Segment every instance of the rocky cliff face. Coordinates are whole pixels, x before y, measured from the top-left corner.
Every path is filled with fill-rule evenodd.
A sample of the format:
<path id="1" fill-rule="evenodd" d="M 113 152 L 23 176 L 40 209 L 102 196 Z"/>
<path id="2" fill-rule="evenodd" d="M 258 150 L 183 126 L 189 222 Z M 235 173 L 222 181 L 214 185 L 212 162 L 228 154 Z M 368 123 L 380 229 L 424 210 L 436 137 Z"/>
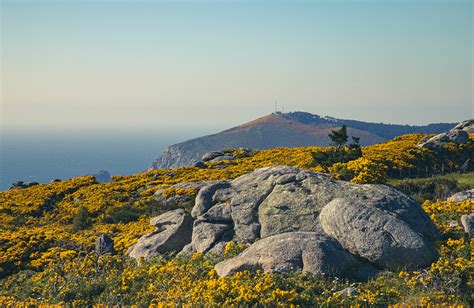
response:
<path id="1" fill-rule="evenodd" d="M 202 155 L 208 152 L 230 148 L 240 148 L 263 149 L 278 147 L 327 146 L 331 143 L 328 135 L 332 129 L 338 128 L 343 124 L 348 125 L 348 135 L 360 137 L 361 145 L 369 145 L 381 142 L 398 135 L 409 133 L 440 133 L 451 129 L 456 124 L 434 124 L 427 126 L 389 125 L 377 123 L 367 123 L 358 121 L 344 120 L 314 115 L 307 113 L 298 112 L 283 114 L 279 113 L 268 115 L 236 127 L 211 135 L 197 138 L 167 147 L 164 151 L 151 165 L 149 169 L 157 169 L 177 167 L 194 164 L 199 161 Z"/>
<path id="2" fill-rule="evenodd" d="M 151 165 L 150 164 L 149 170 L 154 170 L 166 168 L 171 168 L 183 166 L 190 165 L 199 161 L 202 155 L 207 152 L 207 151 L 198 147 L 193 148 L 191 144 L 187 143 L 182 143 L 180 144 L 172 145 L 166 147 L 161 155 L 155 159 Z"/>
<path id="3" fill-rule="evenodd" d="M 231 241 L 250 245 L 245 251 L 236 257 L 217 264 L 216 269 L 219 274 L 224 276 L 243 270 L 262 270 L 272 272 L 307 271 L 317 274 L 331 274 L 359 279 L 365 279 L 384 269 L 417 268 L 427 266 L 438 257 L 434 242 L 439 234 L 428 216 L 416 202 L 394 188 L 383 185 L 360 185 L 334 180 L 324 174 L 283 166 L 276 166 L 258 169 L 231 181 L 213 181 L 202 187 L 197 195 L 191 214 L 179 209 L 152 219 L 153 226 L 159 224 L 156 231 L 143 237 L 130 249 L 130 256 L 147 258 L 168 252 L 193 253 L 222 253 L 227 243 Z"/>

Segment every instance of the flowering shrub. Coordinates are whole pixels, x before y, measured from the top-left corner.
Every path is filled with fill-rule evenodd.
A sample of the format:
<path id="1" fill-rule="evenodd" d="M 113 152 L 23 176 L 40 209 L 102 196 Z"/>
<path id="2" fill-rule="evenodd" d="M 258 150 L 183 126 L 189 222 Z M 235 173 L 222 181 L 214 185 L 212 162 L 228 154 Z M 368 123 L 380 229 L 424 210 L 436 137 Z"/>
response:
<path id="1" fill-rule="evenodd" d="M 435 151 L 425 148 L 418 148 L 417 145 L 430 136 L 419 134 L 410 134 L 408 135 L 400 136 L 386 142 L 363 148 L 363 157 L 382 164 L 386 166 L 388 175 L 392 177 L 419 176 L 429 176 L 450 171 L 457 171 L 467 159 L 473 160 L 474 146 L 473 140 L 461 145 L 451 143 L 447 143 L 441 148 Z"/>
<path id="2" fill-rule="evenodd" d="M 219 277 L 213 267 L 221 258 L 206 257 L 198 253 L 189 258 L 176 257 L 156 259 L 144 261 L 138 266 L 136 262 L 121 255 L 110 256 L 64 250 L 46 253 L 48 265 L 43 271 L 34 272 L 30 271 L 21 272 L 3 280 L 0 284 L 0 303 L 5 304 L 23 303 L 38 304 L 43 302 L 54 303 L 71 303 L 75 305 L 87 305 L 97 303 L 108 305 L 154 305 L 186 304 L 205 305 L 299 305 L 303 306 L 326 305 L 386 305 L 394 303 L 408 303 L 416 305 L 439 304 L 461 305 L 468 303 L 473 285 L 473 262 L 469 258 L 469 251 L 473 248 L 462 238 L 440 242 L 441 258 L 426 270 L 409 272 L 385 273 L 367 282 L 353 282 L 341 279 L 321 277 L 300 273 L 286 274 L 271 274 L 258 271 L 254 273 L 244 271 L 228 277 Z M 337 292 L 349 287 L 354 289 L 353 293 L 344 295 Z M 235 243 L 227 245 L 227 253 L 236 247 Z"/>
<path id="3" fill-rule="evenodd" d="M 351 180 L 352 182 L 360 184 L 367 183 L 385 183 L 387 179 L 386 171 L 387 167 L 380 163 L 362 157 L 358 159 L 347 163 L 347 169 L 354 173 L 354 176 Z"/>
<path id="4" fill-rule="evenodd" d="M 460 203 L 456 202 L 451 202 L 440 200 L 434 202 L 426 200 L 422 205 L 422 206 L 425 211 L 430 217 L 436 225 L 438 229 L 445 233 L 454 232 L 462 232 L 463 228 L 457 223 L 459 220 L 461 215 L 473 213 L 474 207 L 474 200 L 466 200 Z M 455 222 L 455 224 L 451 224 L 451 222 Z"/>
<path id="5" fill-rule="evenodd" d="M 231 241 L 227 243 L 224 250 L 223 257 L 227 259 L 227 258 L 231 258 L 235 256 L 236 256 L 247 248 L 247 245 L 243 244 L 240 244 L 233 241 Z"/>
<path id="6" fill-rule="evenodd" d="M 24 223 L 24 217 L 31 217 L 46 216 L 50 219 L 50 214 L 55 208 L 58 202 L 68 195 L 79 189 L 96 183 L 94 177 L 85 177 L 75 178 L 70 180 L 48 184 L 41 184 L 22 189 L 14 189 L 4 192 L 0 192 L 0 225 L 4 229 Z"/>
<path id="7" fill-rule="evenodd" d="M 473 241 L 465 238 L 459 220 L 461 215 L 471 213 L 474 207 L 472 201 L 453 203 L 442 201 L 425 201 L 422 206 L 443 234 L 443 240 L 438 243 L 441 258 L 427 269 L 417 272 L 384 273 L 375 279 L 362 283 L 296 273 L 285 275 L 243 272 L 230 277 L 218 277 L 212 266 L 220 260 L 238 255 L 246 246 L 232 242 L 228 243 L 222 256 L 203 256 L 198 254 L 189 259 L 169 257 L 142 262 L 141 267 L 125 256 L 125 251 L 143 235 L 155 229 L 149 225 L 149 216 L 168 210 L 164 205 L 156 202 L 153 195 L 158 189 L 165 189 L 164 196 L 179 195 L 195 196 L 196 190 L 168 189 L 173 184 L 195 181 L 232 179 L 261 167 L 283 164 L 332 174 L 336 178 L 350 180 L 356 183 L 383 183 L 387 176 L 422 172 L 426 165 L 433 164 L 455 169 L 465 157 L 474 153 L 473 142 L 461 146 L 450 145 L 440 153 L 415 147 L 425 135 L 406 135 L 384 143 L 362 148 L 362 157 L 330 165 L 322 165 L 315 159 L 331 149 L 322 147 L 280 148 L 250 152 L 240 149 L 230 151 L 236 159 L 225 163 L 225 167 L 213 168 L 213 163 L 207 168 L 186 167 L 146 172 L 129 176 L 114 176 L 112 182 L 98 184 L 92 177 L 82 177 L 55 183 L 38 185 L 27 188 L 0 192 L 0 304 L 52 304 L 71 303 L 77 305 L 101 304 L 105 305 L 196 304 L 223 305 L 299 305 L 303 306 L 326 305 L 385 305 L 399 303 L 408 303 L 417 305 L 438 304 L 468 304 L 473 286 Z M 105 233 L 114 239 L 116 255 L 97 256 L 92 252 L 95 240 L 100 233 Z M 90 226 L 73 231 L 73 221 L 80 208 L 87 209 Z M 336 292 L 348 287 L 357 289 L 350 295 L 343 295 Z M 432 168 L 431 173 L 440 169 Z"/>
<path id="8" fill-rule="evenodd" d="M 337 163 L 329 168 L 331 175 L 335 178 L 339 180 L 349 180 L 353 182 L 358 184 L 373 183 L 385 183 L 387 179 L 386 171 L 387 167 L 380 163 L 375 162 L 362 157 L 355 160 L 351 161 L 347 163 Z"/>

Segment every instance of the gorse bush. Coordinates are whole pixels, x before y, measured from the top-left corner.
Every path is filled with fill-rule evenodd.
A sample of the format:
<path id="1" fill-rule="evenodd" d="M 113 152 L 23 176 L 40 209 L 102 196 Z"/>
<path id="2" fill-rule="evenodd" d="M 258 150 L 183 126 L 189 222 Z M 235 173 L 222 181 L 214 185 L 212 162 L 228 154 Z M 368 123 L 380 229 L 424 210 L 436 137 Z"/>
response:
<path id="1" fill-rule="evenodd" d="M 205 169 L 190 167 L 151 171 L 127 176 L 115 176 L 112 182 L 98 184 L 92 177 L 83 177 L 59 182 L 0 192 L 0 303 L 7 304 L 71 303 L 79 306 L 94 304 L 148 305 L 154 303 L 180 304 L 263 305 L 292 304 L 307 306 L 334 304 L 377 304 L 384 305 L 401 302 L 425 305 L 429 303 L 460 304 L 468 305 L 473 284 L 472 239 L 465 238 L 461 227 L 451 224 L 463 214 L 472 212 L 473 202 L 453 203 L 442 201 L 425 201 L 422 206 L 443 233 L 443 240 L 439 242 L 441 259 L 424 272 L 401 272 L 387 273 L 374 280 L 362 283 L 299 274 L 277 275 L 244 272 L 231 277 L 219 278 L 212 267 L 219 259 L 231 257 L 245 248 L 235 243 L 229 244 L 223 256 L 208 256 L 196 255 L 191 258 L 166 257 L 145 262 L 140 266 L 126 257 L 126 250 L 142 236 L 154 230 L 149 224 L 150 217 L 171 210 L 172 206 L 157 200 L 153 193 L 163 188 L 167 197 L 175 195 L 194 196 L 197 192 L 193 190 L 169 189 L 174 184 L 195 181 L 232 179 L 264 166 L 287 165 L 327 173 L 336 178 L 359 183 L 383 183 L 388 178 L 421 174 L 436 172 L 456 170 L 474 150 L 473 142 L 463 145 L 449 144 L 443 153 L 416 147 L 424 135 L 406 135 L 382 144 L 366 147 L 349 146 L 340 148 L 338 156 L 333 156 L 334 147 L 278 148 L 251 152 L 241 149 L 230 151 L 237 159 L 230 161 L 225 168 L 214 168 L 212 163 Z M 435 181 L 433 185 L 420 186 L 409 184 L 399 186 L 409 193 L 430 199 L 436 199 L 462 187 L 453 188 L 450 183 Z M 114 239 L 116 255 L 97 256 L 93 253 L 94 241 L 100 233 L 107 233 Z M 345 297 L 335 292 L 349 286 L 357 287 L 357 291 L 353 296 Z"/>
<path id="2" fill-rule="evenodd" d="M 61 303 L 66 302 L 81 305 L 102 304 L 111 305 L 190 304 L 224 305 L 268 305 L 291 304 L 304 306 L 325 305 L 386 305 L 400 302 L 418 305 L 426 305 L 430 303 L 467 305 L 472 299 L 474 263 L 470 256 L 474 242 L 464 236 L 460 228 L 450 228 L 444 216 L 447 212 L 455 218 L 472 210 L 474 202 L 468 201 L 463 203 L 453 204 L 445 202 L 425 203 L 422 207 L 432 216 L 440 231 L 449 229 L 450 237 L 438 243 L 441 258 L 424 271 L 413 271 L 385 272 L 378 277 L 366 282 L 357 282 L 334 278 L 323 277 L 299 273 L 287 274 L 275 274 L 242 272 L 229 277 L 218 277 L 213 267 L 216 262 L 239 253 L 244 248 L 233 242 L 227 244 L 223 257 L 205 256 L 201 254 L 195 254 L 191 257 L 179 257 L 167 256 L 143 262 L 138 266 L 136 262 L 120 254 L 113 256 L 108 255 L 100 256 L 87 251 L 74 251 L 62 250 L 52 254 L 43 271 L 23 271 L 9 277 L 0 282 L 0 288 L 4 304 L 13 303 L 19 300 L 26 303 Z M 349 296 L 343 296 L 336 292 L 351 286 L 357 290 Z"/>
<path id="3" fill-rule="evenodd" d="M 371 183 L 385 183 L 387 180 L 386 170 L 387 168 L 382 164 L 368 160 L 368 159 L 361 157 L 361 158 L 351 161 L 347 163 L 337 163 L 329 168 L 331 176 L 339 180 L 344 180 L 349 181 L 360 184 Z"/>

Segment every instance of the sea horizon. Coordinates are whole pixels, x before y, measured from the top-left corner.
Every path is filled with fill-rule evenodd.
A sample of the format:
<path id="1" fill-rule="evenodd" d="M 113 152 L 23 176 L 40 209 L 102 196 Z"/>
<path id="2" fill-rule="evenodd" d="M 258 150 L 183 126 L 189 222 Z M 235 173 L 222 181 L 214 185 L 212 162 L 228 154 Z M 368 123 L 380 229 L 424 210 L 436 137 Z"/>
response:
<path id="1" fill-rule="evenodd" d="M 195 130 L 175 132 L 133 131 L 126 132 L 120 131 L 116 132 L 108 131 L 95 133 L 89 132 L 67 131 L 61 132 L 48 129 L 44 129 L 34 132 L 30 130 L 4 130 L 1 137 L 0 191 L 6 191 L 15 181 L 47 183 L 55 179 L 65 180 L 83 175 L 94 174 L 101 170 L 106 170 L 112 175 L 128 175 L 146 171 L 153 160 L 163 151 L 165 147 L 197 136 Z"/>

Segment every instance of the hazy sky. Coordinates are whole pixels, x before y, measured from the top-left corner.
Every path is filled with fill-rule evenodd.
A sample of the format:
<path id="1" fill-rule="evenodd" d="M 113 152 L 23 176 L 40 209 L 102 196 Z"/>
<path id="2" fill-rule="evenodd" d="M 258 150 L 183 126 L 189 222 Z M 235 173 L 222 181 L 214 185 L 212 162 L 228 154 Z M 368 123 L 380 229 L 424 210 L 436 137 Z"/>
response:
<path id="1" fill-rule="evenodd" d="M 423 123 L 460 120 L 474 116 L 473 96 L 473 1 L 151 1 L 2 1 L 2 58 L 2 124 L 6 127 L 36 129 L 56 127 L 62 129 L 130 129 L 165 130 L 205 128 L 225 128 L 272 112 L 275 98 L 286 111 L 306 111 L 322 115 L 392 123 Z"/>

